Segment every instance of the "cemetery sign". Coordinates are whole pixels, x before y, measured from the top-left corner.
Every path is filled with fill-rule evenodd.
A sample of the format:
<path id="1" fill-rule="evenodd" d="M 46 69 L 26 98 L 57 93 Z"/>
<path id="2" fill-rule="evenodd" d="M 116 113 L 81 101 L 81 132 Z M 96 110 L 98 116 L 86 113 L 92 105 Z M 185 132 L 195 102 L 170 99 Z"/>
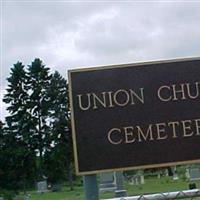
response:
<path id="1" fill-rule="evenodd" d="M 75 157 L 76 173 L 80 175 L 91 174 L 106 171 L 128 170 L 138 168 L 160 167 L 178 164 L 200 162 L 200 58 L 191 58 L 163 61 L 120 65 L 81 69 L 69 71 L 69 87 L 72 123 L 73 140 Z"/>

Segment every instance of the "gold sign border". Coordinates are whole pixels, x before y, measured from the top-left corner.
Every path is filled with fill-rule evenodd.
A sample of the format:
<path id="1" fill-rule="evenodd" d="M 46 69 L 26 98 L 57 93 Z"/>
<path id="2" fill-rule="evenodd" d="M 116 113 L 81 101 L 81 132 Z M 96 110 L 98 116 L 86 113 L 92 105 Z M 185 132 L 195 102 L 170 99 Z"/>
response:
<path id="1" fill-rule="evenodd" d="M 200 162 L 200 159 L 196 160 L 182 161 L 176 162 L 172 162 L 156 164 L 151 164 L 138 166 L 119 168 L 106 169 L 100 170 L 88 171 L 84 171 L 80 172 L 79 169 L 78 159 L 77 150 L 76 136 L 75 129 L 75 122 L 73 105 L 72 94 L 72 87 L 71 74 L 74 73 L 78 72 L 95 71 L 109 69 L 120 68 L 129 67 L 140 66 L 144 66 L 154 64 L 159 64 L 172 63 L 186 61 L 191 61 L 200 60 L 200 57 L 189 57 L 187 58 L 181 58 L 175 59 L 163 60 L 144 62 L 132 63 L 115 65 L 111 65 L 95 67 L 83 68 L 68 70 L 69 95 L 70 104 L 72 133 L 73 143 L 74 154 L 75 166 L 75 170 L 77 175 L 87 175 L 100 173 L 104 172 L 119 171 L 129 170 L 140 169 L 153 168 L 160 167 L 164 167 L 176 165 L 188 164 L 192 164 Z"/>

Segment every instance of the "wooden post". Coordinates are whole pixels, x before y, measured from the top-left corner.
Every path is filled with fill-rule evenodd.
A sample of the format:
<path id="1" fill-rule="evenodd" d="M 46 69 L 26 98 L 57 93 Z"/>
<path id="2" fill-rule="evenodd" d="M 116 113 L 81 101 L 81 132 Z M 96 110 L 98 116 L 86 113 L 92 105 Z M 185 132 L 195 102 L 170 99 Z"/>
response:
<path id="1" fill-rule="evenodd" d="M 96 175 L 87 175 L 83 177 L 84 185 L 85 196 L 85 200 L 99 200 L 99 193 L 98 188 Z"/>

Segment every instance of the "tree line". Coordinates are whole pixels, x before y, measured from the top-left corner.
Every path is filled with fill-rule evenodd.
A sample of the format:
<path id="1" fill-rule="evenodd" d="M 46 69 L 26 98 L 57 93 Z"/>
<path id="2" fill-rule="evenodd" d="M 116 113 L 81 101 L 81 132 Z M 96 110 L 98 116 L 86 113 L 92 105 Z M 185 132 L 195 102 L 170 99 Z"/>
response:
<path id="1" fill-rule="evenodd" d="M 4 123 L 0 121 L 0 189 L 25 190 L 36 182 L 42 180 L 46 177 L 50 183 L 56 183 L 61 182 L 71 177 L 72 159 L 72 148 L 70 122 L 70 115 L 68 93 L 67 82 L 56 70 L 53 74 L 48 67 L 43 64 L 42 60 L 36 58 L 30 65 L 24 66 L 21 62 L 17 62 L 11 69 L 10 75 L 7 79 L 8 85 L 3 100 L 7 105 L 8 115 L 5 119 Z"/>

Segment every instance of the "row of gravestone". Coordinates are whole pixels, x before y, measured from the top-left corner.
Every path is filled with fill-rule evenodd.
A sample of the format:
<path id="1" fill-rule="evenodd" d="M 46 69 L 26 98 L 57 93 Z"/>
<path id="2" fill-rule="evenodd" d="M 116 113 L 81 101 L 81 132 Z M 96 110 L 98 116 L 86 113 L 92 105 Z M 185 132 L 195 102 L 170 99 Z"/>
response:
<path id="1" fill-rule="evenodd" d="M 100 179 L 99 190 L 101 192 L 116 191 L 117 187 L 116 181 L 116 177 L 115 173 L 103 173 L 100 175 Z M 200 180 L 200 169 L 198 168 L 193 168 L 191 169 L 186 169 L 186 178 L 190 181 Z M 135 185 L 144 184 L 144 175 L 142 174 L 137 174 L 133 176 L 132 176 L 130 180 L 130 184 Z M 48 191 L 48 188 L 47 181 L 42 181 L 37 183 L 37 190 L 39 193 L 43 193 Z M 52 191 L 56 191 L 60 190 L 60 186 L 61 187 L 58 183 L 58 185 L 53 185 L 51 189 Z M 177 180 L 178 178 L 178 174 L 176 173 L 174 173 L 173 180 Z M 158 172 L 158 178 L 160 177 Z"/>
<path id="2" fill-rule="evenodd" d="M 102 173 L 100 176 L 99 192 L 109 192 L 116 191 L 117 189 L 116 178 L 116 174 L 114 173 Z M 193 181 L 200 180 L 200 168 L 193 168 L 191 169 L 186 169 L 186 177 L 189 181 Z M 131 177 L 131 184 L 137 185 L 142 184 L 144 184 L 144 176 L 141 174 L 137 174 Z M 43 193 L 48 191 L 48 187 L 46 179 L 45 181 L 41 181 L 37 183 L 37 190 L 39 193 Z M 60 185 L 54 185 L 55 188 L 52 188 L 52 190 L 60 190 Z M 178 177 L 177 173 L 174 173 L 173 179 L 177 181 Z M 0 200 L 4 200 L 3 197 L 0 197 Z M 159 179 L 159 176 L 158 177 Z"/>
<path id="3" fill-rule="evenodd" d="M 51 185 L 51 188 L 49 188 L 46 180 L 38 182 L 37 183 L 37 192 L 40 193 L 44 193 L 49 191 L 49 189 L 54 192 L 55 191 L 61 191 L 62 187 L 62 184 L 55 184 Z"/>
<path id="4" fill-rule="evenodd" d="M 187 168 L 185 172 L 185 176 L 188 181 L 193 181 L 200 180 L 200 168 L 190 168 L 192 169 Z M 177 173 L 175 169 L 173 176 L 173 180 L 178 180 L 179 178 Z"/>
<path id="5" fill-rule="evenodd" d="M 100 192 L 115 191 L 117 188 L 115 177 L 115 173 L 104 173 L 100 175 L 100 181 L 99 190 Z M 188 181 L 193 181 L 200 180 L 200 168 L 193 168 L 189 169 L 186 169 L 186 174 L 185 174 Z M 135 174 L 137 175 L 133 175 L 129 180 L 131 185 L 137 185 L 144 184 L 144 175 L 142 174 Z M 176 172 L 176 168 L 173 175 L 173 180 L 178 180 L 179 178 L 177 173 Z M 160 174 L 158 172 L 158 178 L 160 178 Z"/>
<path id="6" fill-rule="evenodd" d="M 99 189 L 100 187 L 100 192 L 109 191 L 115 191 L 117 188 L 115 174 L 113 173 L 102 173 L 100 176 L 100 184 Z M 49 191 L 48 189 L 48 185 L 46 180 L 38 182 L 37 183 L 37 192 L 40 193 L 44 193 Z M 57 191 L 61 189 L 57 187 L 60 187 L 60 184 L 56 184 L 58 185 L 53 185 L 51 189 L 53 191 Z"/>

